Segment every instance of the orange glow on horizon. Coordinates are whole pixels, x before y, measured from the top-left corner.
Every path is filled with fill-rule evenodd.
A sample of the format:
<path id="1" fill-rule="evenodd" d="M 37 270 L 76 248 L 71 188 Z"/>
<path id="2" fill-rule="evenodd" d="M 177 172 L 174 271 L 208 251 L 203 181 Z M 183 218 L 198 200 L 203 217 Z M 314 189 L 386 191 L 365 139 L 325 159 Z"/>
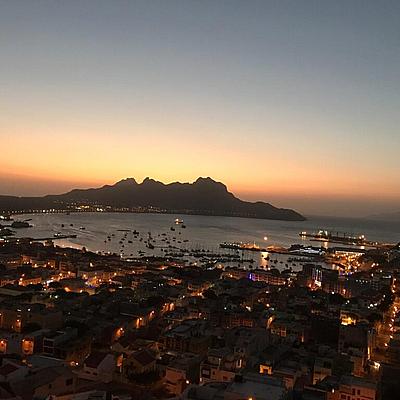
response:
<path id="1" fill-rule="evenodd" d="M 342 182 L 326 185 L 317 180 L 313 182 L 308 182 L 306 186 L 297 181 L 282 181 L 270 176 L 263 177 L 259 175 L 256 182 L 238 174 L 232 179 L 232 176 L 220 177 L 212 174 L 196 173 L 182 175 L 178 168 L 176 177 L 171 177 L 174 175 L 170 170 L 164 175 L 155 170 L 151 173 L 142 173 L 138 174 L 126 173 L 122 175 L 113 174 L 109 172 L 107 177 L 77 175 L 68 175 L 68 171 L 57 170 L 57 175 L 48 174 L 27 175 L 22 172 L 18 173 L 2 169 L 0 179 L 12 179 L 20 189 L 20 193 L 11 193 L 15 195 L 29 195 L 24 192 L 24 184 L 40 185 L 50 188 L 34 194 L 35 195 L 56 194 L 61 193 L 77 188 L 83 189 L 113 184 L 125 178 L 134 178 L 139 184 L 147 177 L 169 184 L 177 181 L 183 183 L 187 182 L 192 183 L 200 176 L 204 177 L 209 176 L 213 179 L 225 184 L 229 192 L 242 199 L 252 201 L 270 201 L 270 198 L 279 196 L 296 199 L 298 197 L 316 197 L 333 199 L 362 197 L 371 199 L 375 198 L 375 192 L 371 192 L 369 185 L 349 186 Z M 382 187 L 379 194 L 381 198 L 391 200 L 400 199 L 400 192 L 394 192 L 391 187 Z M 299 182 L 304 178 L 299 177 Z M 236 180 L 236 176 L 242 180 Z"/>
<path id="2" fill-rule="evenodd" d="M 155 126 L 141 126 L 130 128 L 130 135 L 114 137 L 104 130 L 97 131 L 94 127 L 84 130 L 81 126 L 72 134 L 59 134 L 63 131 L 57 124 L 54 128 L 58 135 L 53 135 L 51 127 L 33 126 L 29 129 L 20 127 L 11 135 L 6 136 L 3 144 L 7 151 L 2 154 L 0 165 L 0 180 L 13 179 L 15 183 L 13 192 L 5 194 L 28 195 L 28 187 L 37 184 L 34 194 L 61 193 L 74 188 L 98 187 L 107 184 L 112 184 L 127 177 L 134 177 L 139 183 L 147 176 L 165 183 L 179 182 L 192 182 L 200 176 L 209 176 L 226 184 L 229 190 L 240 198 L 269 201 L 271 196 L 302 197 L 318 196 L 327 198 L 358 197 L 400 199 L 400 188 L 393 185 L 396 180 L 396 171 L 380 176 L 381 171 L 371 168 L 366 170 L 364 166 L 336 163 L 324 164 L 325 159 L 316 157 L 311 159 L 301 155 L 295 156 L 292 150 L 271 147 L 265 151 L 258 142 L 246 144 L 245 138 L 235 142 L 222 135 L 217 139 L 205 133 L 203 140 L 199 140 L 202 126 L 198 128 L 198 136 L 186 136 L 182 140 L 183 128 L 175 126 L 165 127 L 168 134 L 160 135 Z M 41 184 L 43 191 L 38 190 Z"/>

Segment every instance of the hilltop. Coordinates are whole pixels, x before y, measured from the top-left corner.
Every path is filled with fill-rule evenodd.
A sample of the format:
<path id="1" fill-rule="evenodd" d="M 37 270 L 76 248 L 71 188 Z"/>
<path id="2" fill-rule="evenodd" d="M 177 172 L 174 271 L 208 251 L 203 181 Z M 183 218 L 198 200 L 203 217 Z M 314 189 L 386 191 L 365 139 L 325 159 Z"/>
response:
<path id="1" fill-rule="evenodd" d="M 266 202 L 252 202 L 244 201 L 234 196 L 223 183 L 215 181 L 209 177 L 205 178 L 200 177 L 194 183 L 182 183 L 176 182 L 167 184 L 148 178 L 139 183 L 134 178 L 128 178 L 111 185 L 106 185 L 100 188 L 82 189 L 75 189 L 61 195 L 49 195 L 42 197 L 26 197 L 0 196 L 0 210 L 5 211 L 15 210 L 15 211 L 31 209 L 47 209 L 51 208 L 62 209 L 67 205 L 78 203 L 96 204 L 116 208 L 135 208 L 140 207 L 147 208 L 151 207 L 164 212 L 205 215 L 246 217 L 251 218 L 300 221 L 305 219 L 302 215 L 291 209 L 278 208 Z"/>

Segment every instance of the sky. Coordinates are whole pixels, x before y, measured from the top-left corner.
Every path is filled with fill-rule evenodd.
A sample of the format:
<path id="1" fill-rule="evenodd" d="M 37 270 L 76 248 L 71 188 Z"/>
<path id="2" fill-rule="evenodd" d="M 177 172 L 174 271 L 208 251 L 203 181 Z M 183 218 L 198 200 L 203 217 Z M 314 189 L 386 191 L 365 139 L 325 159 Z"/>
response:
<path id="1" fill-rule="evenodd" d="M 156 0 L 136 1 L 39 1 L 0 0 L 0 194 L 37 195 L 63 192 L 75 187 L 91 187 L 112 183 L 127 177 L 134 177 L 139 181 L 148 176 L 164 182 L 193 181 L 199 176 L 209 176 L 226 184 L 230 190 L 243 199 L 271 201 L 274 205 L 294 208 L 306 214 L 360 216 L 400 209 L 400 1 L 314 1 Z"/>

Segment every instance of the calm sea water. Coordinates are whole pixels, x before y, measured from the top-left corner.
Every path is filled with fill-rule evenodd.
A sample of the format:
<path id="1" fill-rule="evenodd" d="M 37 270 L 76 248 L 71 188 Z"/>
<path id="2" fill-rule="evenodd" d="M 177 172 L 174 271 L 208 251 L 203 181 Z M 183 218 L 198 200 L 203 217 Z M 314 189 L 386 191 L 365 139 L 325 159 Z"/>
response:
<path id="1" fill-rule="evenodd" d="M 113 252 L 137 255 L 138 250 L 144 250 L 148 254 L 160 254 L 159 246 L 165 246 L 167 240 L 173 245 L 186 249 L 207 249 L 217 251 L 220 242 L 231 241 L 254 242 L 262 246 L 275 245 L 288 246 L 294 243 L 302 243 L 298 232 L 305 231 L 316 231 L 323 229 L 338 231 L 358 235 L 363 234 L 370 240 L 394 243 L 400 241 L 400 223 L 343 218 L 319 217 L 309 217 L 307 221 L 296 222 L 224 217 L 220 217 L 185 215 L 110 213 L 73 213 L 69 215 L 63 214 L 34 214 L 21 216 L 21 219 L 31 218 L 32 228 L 17 230 L 17 236 L 24 236 L 37 237 L 52 236 L 56 233 L 71 234 L 76 234 L 78 238 L 56 241 L 61 244 L 79 247 L 83 246 L 93 251 Z M 146 248 L 144 241 L 148 236 L 149 231 L 155 240 L 156 247 L 153 251 Z M 183 219 L 186 229 L 174 223 L 175 218 Z M 125 234 L 125 229 L 130 231 L 123 242 L 124 248 L 119 242 Z M 137 230 L 140 234 L 138 239 L 134 237 L 131 230 Z M 107 241 L 107 236 L 111 236 L 111 241 Z M 316 242 L 306 242 L 316 244 Z"/>

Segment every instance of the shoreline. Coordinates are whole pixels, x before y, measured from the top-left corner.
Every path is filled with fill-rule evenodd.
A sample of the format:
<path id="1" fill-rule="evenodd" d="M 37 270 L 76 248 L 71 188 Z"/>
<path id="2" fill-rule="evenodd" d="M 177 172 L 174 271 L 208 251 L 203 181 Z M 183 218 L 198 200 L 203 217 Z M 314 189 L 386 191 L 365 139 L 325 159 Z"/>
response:
<path id="1" fill-rule="evenodd" d="M 196 211 L 186 212 L 183 210 L 159 211 L 151 210 L 153 211 L 118 210 L 120 209 L 112 210 L 105 210 L 101 211 L 95 210 L 61 210 L 51 209 L 44 211 L 34 210 L 8 211 L 0 210 L 0 215 L 12 216 L 19 215 L 31 215 L 54 214 L 63 214 L 67 215 L 74 214 L 84 214 L 88 213 L 99 214 L 111 214 L 115 213 L 122 214 L 140 214 L 183 215 L 203 216 L 212 217 L 240 218 L 243 219 L 252 219 L 266 221 L 298 222 L 303 222 L 309 220 L 306 216 L 304 219 L 289 219 L 267 218 L 257 216 L 245 215 L 218 214 L 195 212 Z"/>

